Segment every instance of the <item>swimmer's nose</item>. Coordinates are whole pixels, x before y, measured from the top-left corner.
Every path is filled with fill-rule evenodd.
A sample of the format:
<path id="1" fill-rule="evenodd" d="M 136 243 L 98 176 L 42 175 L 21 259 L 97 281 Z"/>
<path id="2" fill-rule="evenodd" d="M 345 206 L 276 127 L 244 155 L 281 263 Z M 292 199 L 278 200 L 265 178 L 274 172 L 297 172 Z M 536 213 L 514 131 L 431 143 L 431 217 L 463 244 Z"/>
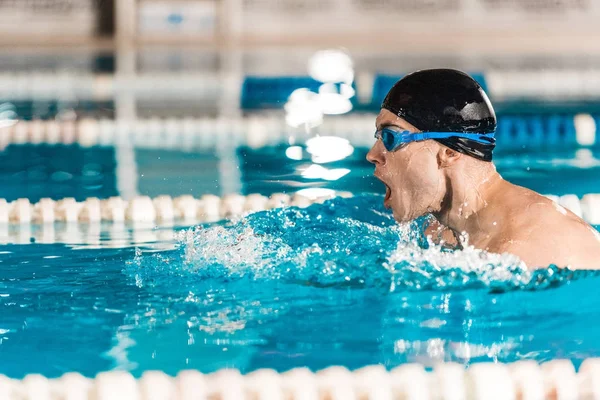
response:
<path id="1" fill-rule="evenodd" d="M 381 149 L 381 141 L 378 140 L 372 147 L 368 153 L 367 154 L 366 159 L 371 163 L 376 165 L 385 163 L 384 162 L 383 157 L 383 152 Z"/>

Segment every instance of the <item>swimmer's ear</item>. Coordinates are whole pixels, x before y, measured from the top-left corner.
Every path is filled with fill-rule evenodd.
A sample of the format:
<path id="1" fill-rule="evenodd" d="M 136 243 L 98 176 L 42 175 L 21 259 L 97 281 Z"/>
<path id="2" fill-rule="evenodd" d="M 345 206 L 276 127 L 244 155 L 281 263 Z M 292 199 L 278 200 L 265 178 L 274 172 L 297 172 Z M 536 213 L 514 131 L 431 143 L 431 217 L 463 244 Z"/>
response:
<path id="1" fill-rule="evenodd" d="M 441 168 L 445 168 L 452 165 L 462 157 L 462 154 L 454 150 L 444 146 L 440 146 L 440 150 L 438 153 L 438 163 Z"/>

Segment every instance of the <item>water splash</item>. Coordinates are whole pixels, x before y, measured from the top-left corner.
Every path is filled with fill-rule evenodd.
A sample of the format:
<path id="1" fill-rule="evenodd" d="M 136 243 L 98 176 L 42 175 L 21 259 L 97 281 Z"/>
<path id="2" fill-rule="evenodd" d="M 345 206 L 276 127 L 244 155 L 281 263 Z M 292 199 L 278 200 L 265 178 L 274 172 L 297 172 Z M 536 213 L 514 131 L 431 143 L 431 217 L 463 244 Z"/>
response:
<path id="1" fill-rule="evenodd" d="M 164 281 L 171 285 L 177 280 L 185 288 L 191 283 L 209 279 L 227 280 L 238 279 L 268 279 L 327 287 L 377 287 L 387 291 L 410 290 L 460 290 L 478 288 L 486 288 L 493 292 L 517 289 L 541 289 L 554 286 L 586 273 L 551 267 L 528 272 L 523 262 L 514 255 L 488 253 L 468 246 L 462 251 L 451 251 L 428 243 L 423 233 L 426 219 L 422 218 L 411 223 L 399 225 L 381 205 L 381 196 L 366 195 L 348 199 L 336 199 L 304 209 L 288 208 L 255 213 L 236 221 L 215 225 L 203 226 L 180 232 L 178 237 L 179 247 L 175 251 L 150 254 L 139 253 L 129 267 L 129 273 L 135 276 L 137 286 L 159 284 Z"/>

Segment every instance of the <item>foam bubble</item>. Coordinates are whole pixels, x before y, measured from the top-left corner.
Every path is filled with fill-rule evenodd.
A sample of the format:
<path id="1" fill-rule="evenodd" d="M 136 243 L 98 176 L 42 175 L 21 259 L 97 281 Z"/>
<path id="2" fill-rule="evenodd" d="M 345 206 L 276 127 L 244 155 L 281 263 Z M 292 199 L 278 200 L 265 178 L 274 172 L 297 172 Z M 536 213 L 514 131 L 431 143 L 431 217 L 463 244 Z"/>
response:
<path id="1" fill-rule="evenodd" d="M 395 223 L 390 213 L 383 209 L 380 196 L 369 195 L 345 199 L 336 199 L 302 209 L 292 207 L 255 213 L 238 221 L 217 225 L 206 226 L 180 232 L 178 236 L 179 246 L 175 251 L 150 254 L 139 254 L 130 266 L 130 273 L 135 277 L 137 285 L 170 283 L 178 279 L 184 289 L 193 279 L 271 279 L 317 286 L 348 287 L 378 287 L 386 291 L 447 289 L 458 290 L 485 288 L 494 291 L 545 288 L 576 276 L 577 272 L 551 267 L 530 272 L 518 257 L 508 254 L 492 254 L 466 245 L 464 250 L 454 251 L 430 244 L 424 236 L 425 218 L 402 226 Z"/>

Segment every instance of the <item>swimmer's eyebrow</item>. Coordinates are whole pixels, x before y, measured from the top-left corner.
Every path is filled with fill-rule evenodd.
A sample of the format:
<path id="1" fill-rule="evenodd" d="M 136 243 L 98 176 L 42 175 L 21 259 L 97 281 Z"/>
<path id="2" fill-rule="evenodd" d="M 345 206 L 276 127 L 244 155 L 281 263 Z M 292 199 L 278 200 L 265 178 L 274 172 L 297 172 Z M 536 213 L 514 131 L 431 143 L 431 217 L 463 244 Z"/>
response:
<path id="1" fill-rule="evenodd" d="M 391 127 L 400 128 L 398 129 L 404 130 L 408 130 L 408 129 L 400 124 L 396 124 L 392 122 L 388 122 L 390 123 L 377 124 L 376 122 L 376 130 L 380 130 L 384 128 Z"/>

